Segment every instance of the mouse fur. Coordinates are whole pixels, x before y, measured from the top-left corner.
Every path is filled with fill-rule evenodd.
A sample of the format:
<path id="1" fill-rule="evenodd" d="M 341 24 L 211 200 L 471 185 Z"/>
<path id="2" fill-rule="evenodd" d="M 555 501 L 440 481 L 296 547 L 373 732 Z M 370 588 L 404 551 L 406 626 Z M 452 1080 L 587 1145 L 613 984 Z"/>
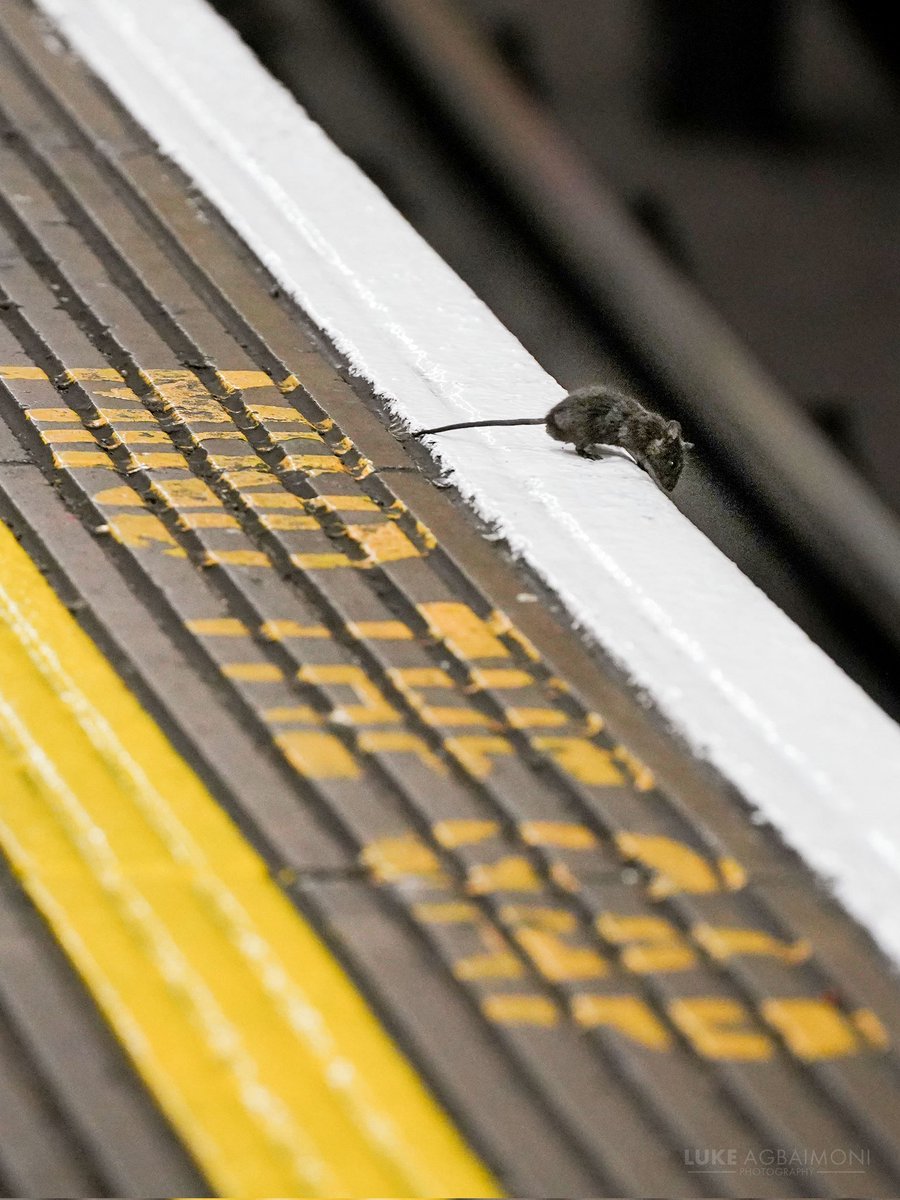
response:
<path id="1" fill-rule="evenodd" d="M 615 446 L 627 450 L 642 468 L 646 470 L 662 489 L 670 493 L 677 483 L 683 469 L 686 451 L 693 445 L 683 439 L 680 424 L 648 409 L 634 397 L 606 384 L 595 384 L 573 391 L 553 406 L 544 418 L 513 418 L 456 423 L 416 432 L 416 437 L 458 429 L 486 427 L 543 424 L 548 435 L 555 440 L 573 445 L 580 456 L 593 459 L 600 457 L 597 446 Z"/>

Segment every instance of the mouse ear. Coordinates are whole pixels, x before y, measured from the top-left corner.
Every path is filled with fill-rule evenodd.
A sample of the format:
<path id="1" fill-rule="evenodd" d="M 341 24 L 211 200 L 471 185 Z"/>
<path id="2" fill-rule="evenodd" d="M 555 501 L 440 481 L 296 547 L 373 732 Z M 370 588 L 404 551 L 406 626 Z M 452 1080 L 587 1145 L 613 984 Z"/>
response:
<path id="1" fill-rule="evenodd" d="M 695 444 L 690 442 L 683 442 L 683 448 L 685 451 L 689 451 L 695 448 Z"/>
<path id="2" fill-rule="evenodd" d="M 667 423 L 667 432 L 670 437 L 680 437 L 681 433 L 681 427 L 678 421 L 672 420 Z"/>

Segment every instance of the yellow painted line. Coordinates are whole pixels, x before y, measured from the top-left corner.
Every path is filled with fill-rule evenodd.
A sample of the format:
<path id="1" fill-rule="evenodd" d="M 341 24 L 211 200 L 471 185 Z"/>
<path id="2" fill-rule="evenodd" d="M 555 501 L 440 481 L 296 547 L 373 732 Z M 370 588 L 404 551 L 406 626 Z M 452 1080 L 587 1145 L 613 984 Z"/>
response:
<path id="1" fill-rule="evenodd" d="M 219 374 L 226 383 L 235 388 L 242 390 L 261 387 L 275 387 L 273 380 L 263 372 L 254 370 L 223 370 Z M 298 414 L 297 419 L 302 420 Z"/>
<path id="2" fill-rule="evenodd" d="M 248 634 L 247 626 L 240 620 L 233 618 L 200 618 L 187 621 L 186 626 L 191 632 L 201 636 L 232 637 L 242 637 Z"/>
<path id="3" fill-rule="evenodd" d="M 318 937 L 269 878 L 265 866 L 68 613 L 8 530 L 0 527 L 0 766 L 4 781 L 0 847 L 82 978 L 157 1101 L 219 1194 L 237 1196 L 387 1196 L 497 1195 L 497 1185 L 467 1147 Z"/>
<path id="4" fill-rule="evenodd" d="M 445 641 L 453 652 L 466 659 L 473 659 L 482 657 L 495 658 L 509 658 L 509 652 L 487 623 L 481 620 L 468 605 L 456 602 L 431 602 L 417 605 L 433 636 Z"/>
<path id="5" fill-rule="evenodd" d="M 19 366 L 14 365 L 0 365 L 0 377 L 14 381 L 47 381 L 48 377 L 43 369 L 33 366 Z"/>
<path id="6" fill-rule="evenodd" d="M 260 635 L 267 640 L 277 641 L 292 638 L 305 638 L 327 639 L 332 636 L 326 627 L 319 625 L 306 626 L 293 619 L 273 619 L 263 622 L 260 626 Z"/>
<path id="7" fill-rule="evenodd" d="M 274 508 L 279 509 L 305 509 L 304 502 L 298 497 L 288 493 L 271 492 L 261 493 L 252 493 L 246 492 L 243 497 L 246 503 L 253 508 L 262 509 Z"/>
<path id="8" fill-rule="evenodd" d="M 384 620 L 378 621 L 347 622 L 347 628 L 352 635 L 363 639 L 384 640 L 413 640 L 413 634 L 407 625 L 400 621 Z"/>
<path id="9" fill-rule="evenodd" d="M 421 552 L 403 532 L 392 521 L 377 524 L 363 525 L 346 525 L 346 534 L 361 546 L 369 560 L 374 563 L 382 563 L 422 557 Z"/>

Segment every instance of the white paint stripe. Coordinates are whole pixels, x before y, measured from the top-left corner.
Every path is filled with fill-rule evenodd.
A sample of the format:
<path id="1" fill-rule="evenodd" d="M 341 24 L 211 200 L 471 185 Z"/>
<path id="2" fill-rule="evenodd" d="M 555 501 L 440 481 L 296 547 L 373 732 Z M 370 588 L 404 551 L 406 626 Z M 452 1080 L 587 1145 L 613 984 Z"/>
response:
<path id="1" fill-rule="evenodd" d="M 594 464 L 578 460 L 533 429 L 445 434 L 435 448 L 460 489 L 558 593 L 578 623 L 618 662 L 699 754 L 709 759 L 818 871 L 830 879 L 837 896 L 900 962 L 900 926 L 893 914 L 900 892 L 900 730 L 661 495 L 645 475 L 621 457 Z M 169 155 L 186 170 L 280 281 L 371 383 L 415 427 L 457 418 L 542 414 L 563 393 L 555 383 L 333 145 L 202 0 L 38 0 L 74 45 Z"/>

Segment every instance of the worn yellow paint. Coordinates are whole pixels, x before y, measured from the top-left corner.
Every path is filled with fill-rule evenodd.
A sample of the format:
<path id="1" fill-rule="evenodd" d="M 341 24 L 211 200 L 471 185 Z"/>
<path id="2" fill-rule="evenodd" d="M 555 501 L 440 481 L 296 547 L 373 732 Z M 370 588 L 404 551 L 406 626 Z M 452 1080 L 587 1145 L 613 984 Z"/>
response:
<path id="1" fill-rule="evenodd" d="M 425 548 L 430 551 L 436 548 L 438 544 L 438 539 L 428 526 L 419 520 L 415 518 L 414 525 L 417 535 Z M 404 505 L 404 510 L 407 511 Z"/>
<path id="2" fill-rule="evenodd" d="M 697 894 L 710 893 L 720 890 L 721 886 L 719 877 L 712 865 L 695 850 L 683 843 L 664 836 L 625 832 L 615 834 L 616 844 L 624 857 L 635 860 L 650 868 L 655 873 L 648 888 L 651 895 L 658 898 L 680 892 Z"/>
<path id="3" fill-rule="evenodd" d="M 144 501 L 141 495 L 126 485 L 122 485 L 102 490 L 94 495 L 93 499 L 95 504 L 102 506 L 144 507 Z"/>
<path id="4" fill-rule="evenodd" d="M 322 724 L 322 716 L 309 706 L 300 706 L 278 706 L 264 710 L 262 714 L 264 720 L 276 724 L 287 724 L 294 723 L 306 725 Z"/>
<path id="5" fill-rule="evenodd" d="M 489 615 L 488 622 L 489 627 L 497 636 L 505 636 L 515 641 L 526 657 L 535 662 L 539 662 L 541 658 L 540 654 L 532 643 L 511 621 L 507 614 L 500 610 L 496 610 Z"/>
<path id="6" fill-rule="evenodd" d="M 516 689 L 526 687 L 534 683 L 533 676 L 523 670 L 512 668 L 486 668 L 472 667 L 469 672 L 474 690 L 493 689 L 501 690 Z"/>
<path id="7" fill-rule="evenodd" d="M 424 667 L 425 668 L 390 668 L 388 673 L 392 681 L 401 691 L 408 692 L 412 689 L 429 687 L 448 689 L 453 687 L 453 679 L 447 672 L 440 668 Z"/>
<path id="8" fill-rule="evenodd" d="M 626 747 L 622 745 L 617 745 L 612 753 L 615 760 L 623 764 L 631 777 L 633 784 L 638 791 L 649 791 L 654 789 L 656 785 L 653 773 L 643 762 Z M 596 733 L 603 728 L 604 723 L 598 714 L 588 714 L 588 723 L 593 726 Z"/>
<path id="9" fill-rule="evenodd" d="M 589 1029 L 607 1027 L 645 1048 L 664 1052 L 672 1047 L 673 1041 L 672 1035 L 647 1004 L 639 997 L 631 995 L 606 995 L 583 994 L 572 997 L 570 1004 L 573 1017 L 582 1026 Z"/>
<path id="10" fill-rule="evenodd" d="M 58 423 L 69 424 L 77 420 L 77 415 L 73 409 L 65 407 L 50 407 L 48 408 L 32 408 L 25 411 L 26 419 L 34 423 Z M 5 376 L 4 371 L 0 368 L 0 375 Z"/>
<path id="11" fill-rule="evenodd" d="M 710 1059 L 745 1061 L 763 1061 L 772 1057 L 774 1050 L 771 1040 L 764 1034 L 754 1029 L 750 1015 L 740 1002 L 728 998 L 710 996 L 682 998 L 671 1001 L 667 1007 L 670 1018 L 699 1054 Z"/>
<path id="12" fill-rule="evenodd" d="M 136 408 L 112 408 L 97 404 L 97 409 L 100 414 L 100 418 L 86 422 L 90 428 L 98 428 L 103 424 L 134 423 L 150 423 L 152 419 L 151 414 L 141 406 Z M 98 396 L 115 396 L 119 398 L 128 398 L 140 405 L 139 398 L 127 389 L 115 389 L 109 392 L 95 392 L 94 399 Z"/>
<path id="13" fill-rule="evenodd" d="M 185 507 L 219 507 L 221 502 L 207 484 L 198 478 L 187 477 L 182 479 L 153 480 L 150 485 L 150 490 L 168 505 L 178 509 Z"/>
<path id="14" fill-rule="evenodd" d="M 432 635 L 445 643 L 452 653 L 468 660 L 482 658 L 509 658 L 509 651 L 495 635 L 487 622 L 483 621 L 468 605 L 456 602 L 431 602 L 417 605 L 418 610 L 424 618 Z"/>
<path id="15" fill-rule="evenodd" d="M 240 637 L 249 634 L 246 626 L 241 620 L 234 618 L 198 618 L 186 622 L 186 626 L 190 632 L 200 636 L 221 637 Z"/>
<path id="16" fill-rule="evenodd" d="M 263 444 L 267 450 L 278 447 L 287 448 L 290 443 L 299 441 L 315 442 L 318 448 L 324 449 L 325 445 L 320 435 L 313 430 L 295 430 L 281 429 L 270 433 L 268 442 Z"/>
<path id="17" fill-rule="evenodd" d="M 228 678 L 236 681 L 260 683 L 279 682 L 284 678 L 283 671 L 275 664 L 264 662 L 235 662 L 222 665 L 222 673 Z"/>
<path id="18" fill-rule="evenodd" d="M 337 721 L 353 725 L 376 724 L 398 724 L 401 720 L 400 714 L 387 701 L 377 686 L 362 668 L 349 664 L 312 664 L 301 667 L 296 674 L 300 681 L 316 684 L 348 687 L 357 698 L 360 703 L 335 705 L 333 709 L 333 718 Z"/>
<path id="19" fill-rule="evenodd" d="M 526 952 L 543 976 L 552 982 L 570 982 L 601 978 L 608 974 L 609 968 L 604 958 L 592 948 L 568 944 L 554 931 L 525 925 L 512 931 L 516 941 Z"/>
<path id="20" fill-rule="evenodd" d="M 509 856 L 493 862 L 473 864 L 469 869 L 466 881 L 466 891 L 474 896 L 496 892 L 533 892 L 542 890 L 542 883 L 528 859 L 522 856 Z"/>
<path id="21" fill-rule="evenodd" d="M 476 905 L 463 901 L 433 901 L 417 903 L 413 908 L 413 914 L 417 919 L 430 924 L 468 924 L 477 922 L 480 917 L 480 912 Z"/>
<path id="22" fill-rule="evenodd" d="M 238 470 L 228 470 L 223 472 L 222 479 L 228 486 L 242 493 L 242 499 L 249 502 L 250 498 L 243 495 L 248 489 L 260 487 L 272 487 L 276 481 L 272 473 L 265 466 L 262 461 L 258 461 L 255 468 L 246 468 Z"/>
<path id="23" fill-rule="evenodd" d="M 360 854 L 360 862 L 369 869 L 376 880 L 382 884 L 413 878 L 424 879 L 436 884 L 445 882 L 443 870 L 435 853 L 415 834 L 408 833 L 379 839 L 368 844 Z"/>
<path id="24" fill-rule="evenodd" d="M 593 711 L 588 711 L 584 715 L 581 721 L 581 731 L 584 736 L 592 738 L 596 736 L 605 729 L 605 723 L 602 717 L 597 713 Z M 620 757 L 614 750 L 614 757 Z"/>
<path id="25" fill-rule="evenodd" d="M 350 494 L 330 494 L 316 497 L 309 501 L 310 507 L 336 511 L 368 511 L 375 512 L 380 511 L 378 505 L 367 496 Z"/>
<path id="26" fill-rule="evenodd" d="M 138 445 L 166 445 L 171 446 L 172 442 L 169 436 L 164 430 L 151 428 L 143 430 L 132 429 L 124 430 L 118 436 L 120 441 L 127 446 Z"/>
<path id="27" fill-rule="evenodd" d="M 227 418 L 223 416 L 221 420 L 214 423 L 209 421 L 208 424 L 214 424 L 214 428 L 197 432 L 191 431 L 190 436 L 193 445 L 200 446 L 207 441 L 218 443 L 224 441 L 234 441 L 245 443 L 245 435 L 239 430 L 232 428 Z M 123 435 L 123 440 L 128 442 L 140 440 L 142 431 L 126 431 Z M 164 433 L 163 438 L 168 436 Z"/>
<path id="28" fill-rule="evenodd" d="M 184 559 L 187 553 L 179 546 L 174 537 L 158 517 L 150 513 L 123 513 L 110 518 L 108 525 L 109 534 L 118 542 L 131 548 L 144 549 L 156 545 L 164 546 L 163 553 L 170 557 Z"/>
<path id="29" fill-rule="evenodd" d="M 505 710 L 505 716 L 511 727 L 520 729 L 557 727 L 567 724 L 568 718 L 562 711 L 543 707 L 510 707 Z"/>
<path id="30" fill-rule="evenodd" d="M 264 552 L 253 550 L 241 550 L 218 549 L 208 551 L 204 558 L 203 566 L 229 565 L 233 566 L 271 569 L 272 563 Z"/>
<path id="31" fill-rule="evenodd" d="M 80 426 L 72 429 L 58 428 L 52 428 L 40 431 L 41 440 L 46 444 L 51 445 L 70 443 L 95 443 L 94 434 L 89 430 Z M 70 413 L 70 420 L 78 419 L 74 413 Z"/>
<path id="32" fill-rule="evenodd" d="M 271 881 L 264 864 L 70 616 L 10 533 L 0 527 L 0 767 L 4 780 L 0 843 L 18 877 L 56 935 L 147 1084 L 219 1194 L 243 1196 L 300 1195 L 496 1195 L 496 1188 L 380 1027 L 316 934 Z"/>
<path id="33" fill-rule="evenodd" d="M 616 786 L 624 784 L 624 777 L 613 762 L 610 752 L 597 746 L 587 739 L 574 737 L 542 736 L 530 738 L 533 747 L 551 756 L 557 766 L 579 782 L 592 786 Z"/>
<path id="34" fill-rule="evenodd" d="M 291 563 L 302 570 L 326 570 L 342 568 L 351 568 L 356 565 L 346 554 L 333 552 L 323 552 L 321 553 L 295 553 L 291 555 Z"/>
<path id="35" fill-rule="evenodd" d="M 289 763 L 301 774 L 311 779 L 356 779 L 360 774 L 360 769 L 352 755 L 335 735 L 325 732 L 292 730 L 277 735 L 275 740 Z"/>
<path id="36" fill-rule="evenodd" d="M 436 706 L 429 704 L 419 688 L 454 689 L 454 679 L 442 668 L 390 668 L 387 673 L 390 679 L 411 705 L 425 721 L 432 725 L 449 727 L 474 726 L 496 728 L 496 722 L 476 709 L 463 706 Z"/>
<path id="37" fill-rule="evenodd" d="M 525 973 L 523 965 L 510 949 L 498 949 L 460 958 L 453 963 L 452 972 L 457 979 L 468 981 L 491 979 L 510 979 L 522 977 Z M 488 925 L 483 932 L 495 932 Z"/>
<path id="38" fill-rule="evenodd" d="M 297 471 L 314 476 L 324 473 L 336 473 L 345 472 L 346 468 L 340 459 L 332 455 L 318 455 L 314 454 L 298 455 L 289 454 L 282 458 L 278 464 L 279 469 L 286 471 Z"/>
<path id="39" fill-rule="evenodd" d="M 114 470 L 115 466 L 107 454 L 101 451 L 63 451 L 53 453 L 52 457 L 53 465 L 58 469 L 103 469 Z"/>
<path id="40" fill-rule="evenodd" d="M 739 890 L 747 885 L 747 873 L 744 867 L 736 860 L 726 856 L 718 859 L 718 868 L 724 884 L 728 890 Z"/>
<path id="41" fill-rule="evenodd" d="M 257 473 L 263 470 L 264 465 L 256 455 L 251 453 L 243 454 L 224 454 L 207 450 L 206 457 L 208 462 L 224 473 L 236 473 L 242 470 Z M 267 476 L 268 482 L 271 483 L 271 476 Z"/>
<path id="42" fill-rule="evenodd" d="M 258 370 L 220 370 L 219 375 L 229 385 L 239 390 L 273 386 L 273 379 L 263 372 Z"/>
<path id="43" fill-rule="evenodd" d="M 163 403 L 169 411 L 176 413 L 183 421 L 220 421 L 228 415 L 221 402 L 212 394 L 192 371 L 183 369 L 154 369 L 139 372 L 143 382 Z"/>
<path id="44" fill-rule="evenodd" d="M 168 469 L 166 468 L 186 469 L 185 459 L 178 451 L 171 451 L 147 452 L 141 451 L 131 453 L 131 460 L 138 468 L 147 470 Z"/>
<path id="45" fill-rule="evenodd" d="M 685 970 L 696 965 L 697 955 L 674 924 L 665 918 L 649 915 L 619 914 L 605 911 L 595 919 L 595 927 L 605 940 L 621 948 L 620 955 L 623 967 L 637 974 Z"/>
<path id="46" fill-rule="evenodd" d="M 284 406 L 260 405 L 254 403 L 247 406 L 248 413 L 256 419 L 264 422 L 296 424 L 304 430 L 312 430 L 312 424 L 298 412 L 292 408 Z M 316 439 L 322 441 L 318 434 L 313 434 Z"/>
<path id="47" fill-rule="evenodd" d="M 507 925 L 529 927 L 557 933 L 568 933 L 577 929 L 578 922 L 574 913 L 569 910 L 529 904 L 506 904 L 501 907 L 499 916 L 502 922 Z"/>
<path id="48" fill-rule="evenodd" d="M 560 1018 L 559 1010 L 549 998 L 539 995 L 509 994 L 495 994 L 484 997 L 481 1003 L 481 1011 L 487 1019 L 502 1024 L 517 1026 L 551 1027 L 557 1024 Z"/>
<path id="49" fill-rule="evenodd" d="M 291 442 L 300 441 L 315 442 L 319 448 L 325 449 L 325 445 L 320 435 L 313 430 L 280 429 L 271 433 L 267 445 L 269 449 L 277 447 L 285 448 Z"/>
<path id="50" fill-rule="evenodd" d="M 124 381 L 120 373 L 114 368 L 94 367 L 74 368 L 63 373 L 73 381 L 84 382 L 111 382 L 121 385 Z"/>
<path id="51" fill-rule="evenodd" d="M 271 619 L 262 623 L 259 631 L 261 636 L 267 640 L 278 641 L 294 638 L 300 638 L 327 639 L 331 637 L 330 631 L 323 625 L 304 625 L 294 619 Z"/>
<path id="52" fill-rule="evenodd" d="M 498 723 L 478 710 L 471 708 L 451 706 L 434 706 L 423 704 L 417 707 L 420 714 L 425 721 L 434 726 L 457 727 L 479 726 L 493 729 L 498 727 Z"/>
<path id="53" fill-rule="evenodd" d="M 363 730 L 358 734 L 357 743 L 360 752 L 375 754 L 388 753 L 410 754 L 419 759 L 421 763 L 429 769 L 445 776 L 448 772 L 448 768 L 430 748 L 424 740 L 416 735 L 398 730 L 381 731 Z"/>
<path id="54" fill-rule="evenodd" d="M 266 492 L 262 493 L 246 492 L 242 497 L 243 501 L 255 509 L 286 509 L 303 511 L 307 507 L 301 498 L 285 491 L 283 492 Z"/>
<path id="55" fill-rule="evenodd" d="M 467 819 L 449 819 L 436 822 L 432 827 L 432 831 L 437 841 L 446 848 L 456 848 L 463 845 L 476 844 L 495 836 L 500 832 L 499 822 L 491 820 Z"/>
<path id="56" fill-rule="evenodd" d="M 570 694 L 571 689 L 568 683 L 563 679 L 557 676 L 551 675 L 545 681 L 547 686 L 553 691 L 563 694 Z"/>
<path id="57" fill-rule="evenodd" d="M 379 564 L 421 557 L 421 552 L 405 534 L 393 523 L 388 521 L 364 525 L 346 525 L 346 532 L 349 537 L 360 545 L 369 561 L 375 564 Z"/>
<path id="58" fill-rule="evenodd" d="M 721 961 L 740 955 L 767 956 L 789 965 L 801 963 L 809 959 L 812 953 L 812 947 L 808 941 L 787 942 L 761 929 L 714 926 L 703 923 L 693 926 L 691 936 L 713 957 Z"/>
<path id="59" fill-rule="evenodd" d="M 858 1037 L 852 1025 L 833 1003 L 818 998 L 768 998 L 759 1005 L 764 1019 L 781 1034 L 791 1052 L 800 1058 L 809 1061 L 836 1058 L 856 1053 L 859 1049 Z"/>
<path id="60" fill-rule="evenodd" d="M 507 739 L 500 736 L 480 735 L 463 735 L 443 739 L 445 750 L 452 755 L 467 772 L 477 779 L 485 779 L 492 773 L 494 765 L 494 758 L 511 757 L 515 754 L 512 745 Z"/>
<path id="61" fill-rule="evenodd" d="M 558 861 L 549 863 L 548 874 L 556 885 L 569 893 L 576 894 L 581 890 L 581 885 L 577 877 L 566 863 Z"/>
<path id="62" fill-rule="evenodd" d="M 319 522 L 315 517 L 301 513 L 261 513 L 259 517 L 260 523 L 267 529 L 274 531 L 302 531 L 315 530 L 321 527 Z"/>
<path id="63" fill-rule="evenodd" d="M 360 454 L 357 454 L 357 463 L 348 470 L 354 479 L 359 480 L 365 479 L 375 471 L 374 463 Z"/>
<path id="64" fill-rule="evenodd" d="M 877 1015 L 870 1009 L 862 1008 L 854 1011 L 851 1016 L 854 1026 L 868 1044 L 880 1050 L 885 1050 L 890 1046 L 891 1040 L 887 1030 Z"/>
<path id="65" fill-rule="evenodd" d="M 589 850 L 598 846 L 598 839 L 590 829 L 579 823 L 531 820 L 523 822 L 519 825 L 519 834 L 527 844 L 534 846 L 578 850 Z"/>
<path id="66" fill-rule="evenodd" d="M 0 377 L 14 381 L 47 381 L 48 377 L 45 371 L 35 366 L 22 366 L 14 365 L 0 365 Z"/>
<path id="67" fill-rule="evenodd" d="M 412 631 L 402 621 L 386 620 L 387 621 L 348 622 L 347 627 L 351 635 L 355 637 L 374 640 L 413 640 Z"/>
<path id="68" fill-rule="evenodd" d="M 181 512 L 177 519 L 178 526 L 183 529 L 207 529 L 214 528 L 240 530 L 240 524 L 233 515 L 224 511 L 217 512 Z"/>

